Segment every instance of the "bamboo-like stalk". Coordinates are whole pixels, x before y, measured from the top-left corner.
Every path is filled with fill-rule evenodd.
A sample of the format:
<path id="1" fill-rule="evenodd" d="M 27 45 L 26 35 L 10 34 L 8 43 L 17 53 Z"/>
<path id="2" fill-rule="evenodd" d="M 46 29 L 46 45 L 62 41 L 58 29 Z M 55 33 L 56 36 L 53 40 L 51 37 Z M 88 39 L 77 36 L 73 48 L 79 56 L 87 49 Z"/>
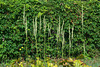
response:
<path id="1" fill-rule="evenodd" d="M 72 30 L 72 37 L 71 41 L 72 43 L 71 42 L 72 48 L 72 52 L 74 50 L 73 45 L 73 33 L 74 29 L 74 25 L 73 23 Z M 73 53 L 72 54 L 73 56 Z"/>
<path id="2" fill-rule="evenodd" d="M 50 34 L 50 27 L 48 22 L 48 37 Z"/>
<path id="3" fill-rule="evenodd" d="M 58 31 L 60 37 L 60 15 L 59 17 L 59 33 Z"/>
<path id="4" fill-rule="evenodd" d="M 45 36 L 46 30 L 46 26 L 45 15 L 43 19 L 44 27 L 44 61 L 45 59 L 46 48 L 46 42 L 45 44 L 46 40 Z"/>
<path id="5" fill-rule="evenodd" d="M 23 15 L 23 24 L 25 24 L 25 5 L 24 3 L 24 7 L 23 12 L 24 10 Z"/>
<path id="6" fill-rule="evenodd" d="M 58 51 L 58 44 L 59 44 L 59 26 L 57 27 L 57 35 L 56 34 L 57 44 L 56 47 L 57 47 L 57 50 L 56 51 L 57 51 L 57 55 L 59 51 Z M 57 56 L 58 56 L 58 55 Z"/>
<path id="7" fill-rule="evenodd" d="M 48 46 L 49 44 L 49 39 L 50 31 L 49 22 L 48 24 Z"/>
<path id="8" fill-rule="evenodd" d="M 50 47 L 49 39 L 50 33 L 50 27 L 48 22 L 48 46 Z"/>
<path id="9" fill-rule="evenodd" d="M 59 57 L 59 46 L 60 42 L 59 44 L 60 40 L 60 33 L 61 35 L 60 31 L 61 33 L 60 24 L 60 15 L 59 18 L 59 23 L 58 27 L 59 25 L 58 29 L 57 33 L 58 31 L 57 35 L 58 33 L 58 41 L 57 46 L 58 56 L 56 57 Z"/>
<path id="10" fill-rule="evenodd" d="M 37 17 L 35 17 L 35 40 L 37 36 Z"/>
<path id="11" fill-rule="evenodd" d="M 64 21 L 63 19 L 62 29 L 63 31 Z"/>
<path id="12" fill-rule="evenodd" d="M 63 57 L 63 52 L 65 40 L 64 38 L 64 34 L 65 32 L 63 30 L 62 37 L 63 39 L 62 44 L 62 59 Z"/>
<path id="13" fill-rule="evenodd" d="M 25 17 L 25 5 L 24 3 L 23 15 L 23 23 L 25 26 L 25 28 L 26 40 L 25 39 L 26 45 L 25 43 L 26 53 L 25 51 L 26 55 L 26 58 L 28 56 L 27 49 L 27 17 Z M 26 60 L 26 62 L 26 67 L 28 64 Z"/>
<path id="14" fill-rule="evenodd" d="M 84 48 L 84 56 L 85 56 L 85 40 L 83 44 Z M 84 57 L 84 58 L 85 58 L 85 57 Z"/>
<path id="15" fill-rule="evenodd" d="M 26 18 L 25 27 L 26 39 L 26 57 L 28 55 L 27 50 L 27 38 L 28 40 L 27 35 L 27 16 Z"/>
<path id="16" fill-rule="evenodd" d="M 40 17 L 40 23 L 39 30 L 39 34 L 41 34 L 41 15 Z M 39 36 L 39 40 L 40 42 L 40 38 Z M 41 52 L 40 51 L 40 53 L 41 53 Z M 40 56 L 41 58 L 41 55 Z"/>
<path id="17" fill-rule="evenodd" d="M 57 27 L 57 37 L 56 35 L 57 41 L 57 45 L 58 45 L 59 33 L 59 27 Z"/>
<path id="18" fill-rule="evenodd" d="M 37 45 L 37 17 L 35 17 L 35 35 L 36 47 L 36 56 L 38 56 L 38 52 Z"/>
<path id="19" fill-rule="evenodd" d="M 73 41 L 73 37 L 74 25 L 72 27 L 72 39 Z"/>
<path id="20" fill-rule="evenodd" d="M 62 57 L 63 59 L 63 54 L 64 42 L 65 41 L 64 36 L 64 32 L 63 28 L 64 24 L 64 20 L 63 19 L 62 30 L 61 28 L 62 39 L 63 39 L 62 42 Z"/>
<path id="21" fill-rule="evenodd" d="M 51 36 L 51 26 L 52 25 L 48 24 L 48 37 Z"/>
<path id="22" fill-rule="evenodd" d="M 83 33 L 83 3 L 82 5 L 82 35 Z"/>
<path id="23" fill-rule="evenodd" d="M 26 18 L 25 28 L 26 38 L 26 42 L 27 40 L 27 16 Z"/>
<path id="24" fill-rule="evenodd" d="M 83 34 L 83 2 L 82 4 L 82 36 Z M 83 44 L 84 50 L 84 57 L 85 55 L 85 39 Z"/>
<path id="25" fill-rule="evenodd" d="M 34 21 L 34 17 L 33 20 L 33 36 L 35 36 L 35 40 L 36 50 L 36 56 L 38 56 L 38 52 L 37 45 L 37 17 L 35 17 L 35 23 Z"/>
<path id="26" fill-rule="evenodd" d="M 26 56 L 28 56 L 28 54 L 27 49 L 28 51 L 27 46 L 27 40 L 28 42 L 27 33 L 27 28 L 28 30 L 27 25 L 27 16 L 26 18 L 25 28 L 26 36 Z M 26 60 L 26 66 L 28 66 L 28 62 Z"/>
<path id="27" fill-rule="evenodd" d="M 58 43 L 60 35 L 60 15 L 59 18 L 59 24 L 57 28 L 57 43 Z M 57 44 L 57 46 L 58 46 L 58 45 Z"/>
<path id="28" fill-rule="evenodd" d="M 70 57 L 71 45 L 70 33 L 70 23 L 69 25 L 69 57 Z"/>
<path id="29" fill-rule="evenodd" d="M 40 32 L 41 30 L 41 15 L 40 17 Z"/>
<path id="30" fill-rule="evenodd" d="M 35 27 L 34 21 L 34 17 L 33 19 L 33 36 L 35 36 L 35 28 L 34 25 Z"/>

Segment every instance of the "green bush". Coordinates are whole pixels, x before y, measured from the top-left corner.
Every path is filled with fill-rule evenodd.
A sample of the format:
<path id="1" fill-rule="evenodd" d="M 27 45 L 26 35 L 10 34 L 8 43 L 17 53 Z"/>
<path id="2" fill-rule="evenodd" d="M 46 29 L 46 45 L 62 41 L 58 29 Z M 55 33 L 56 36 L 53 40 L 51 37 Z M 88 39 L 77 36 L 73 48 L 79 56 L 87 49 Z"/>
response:
<path id="1" fill-rule="evenodd" d="M 51 57 L 55 57 L 59 54 L 58 58 L 59 57 L 61 57 L 61 53 L 63 53 L 59 50 L 63 49 L 59 47 L 63 46 L 61 45 L 61 41 L 59 41 L 59 45 L 58 46 L 56 37 L 57 33 L 57 29 L 56 29 L 59 23 L 59 15 L 60 17 L 60 23 L 61 27 L 64 19 L 64 25 L 65 35 L 64 33 L 65 38 L 64 49 L 63 51 L 64 57 L 67 56 L 68 56 L 69 51 L 69 44 L 68 42 L 69 38 L 68 34 L 69 36 L 69 24 L 70 24 L 72 29 L 74 23 L 73 39 L 71 52 L 71 56 L 76 56 L 80 54 L 83 54 L 83 44 L 85 40 L 86 49 L 86 53 L 90 55 L 89 56 L 93 57 L 97 54 L 95 52 L 96 52 L 100 51 L 100 37 L 99 33 L 100 27 L 100 21 L 99 17 L 100 13 L 100 2 L 98 1 L 93 1 L 83 2 L 83 11 L 84 15 L 83 26 L 83 35 L 82 33 L 82 29 L 81 20 L 82 10 L 81 5 L 82 7 L 82 2 L 80 1 L 58 1 L 60 0 L 53 1 L 51 0 L 46 2 L 35 0 L 30 0 L 22 1 L 16 0 L 10 1 L 7 0 L 3 1 L 1 0 L 0 3 L 0 61 L 1 61 L 14 58 L 18 58 L 20 56 L 26 57 L 26 45 L 27 47 L 27 53 L 33 57 L 34 59 L 36 55 L 36 51 L 35 49 L 36 47 L 35 42 L 35 38 L 33 35 L 33 26 L 32 28 L 33 22 L 33 17 L 34 19 L 37 15 L 37 23 L 38 27 L 37 39 L 37 49 L 39 53 L 39 57 L 40 55 L 42 59 L 43 57 L 44 50 L 43 52 L 44 45 L 43 41 L 44 42 L 43 38 L 46 36 L 46 56 L 50 55 Z M 46 35 L 45 35 L 44 34 L 43 19 L 44 15 L 46 16 L 46 20 L 47 24 L 50 24 L 51 28 L 51 35 L 48 36 L 48 31 L 47 29 L 46 31 Z M 28 32 L 27 30 L 28 35 L 27 36 L 28 40 L 26 43 L 26 39 L 25 26 L 23 22 L 23 10 L 25 4 L 25 17 L 27 17 L 27 22 Z M 41 30 L 39 30 L 40 18 L 41 15 Z M 48 25 L 46 25 L 46 28 L 48 29 Z M 58 47 L 58 52 L 57 49 L 57 45 Z M 94 53 L 95 48 L 97 51 L 96 50 Z M 71 28 L 70 30 L 72 30 Z M 24 48 L 21 48 L 22 47 Z"/>

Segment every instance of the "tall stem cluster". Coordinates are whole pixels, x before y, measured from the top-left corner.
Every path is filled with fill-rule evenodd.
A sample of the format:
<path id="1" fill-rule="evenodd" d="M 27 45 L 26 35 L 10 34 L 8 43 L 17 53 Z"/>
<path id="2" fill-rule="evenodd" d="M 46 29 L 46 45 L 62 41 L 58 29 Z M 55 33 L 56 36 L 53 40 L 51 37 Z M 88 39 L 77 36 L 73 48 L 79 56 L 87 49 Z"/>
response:
<path id="1" fill-rule="evenodd" d="M 60 42 L 59 44 L 60 36 L 60 15 L 59 18 L 59 23 L 57 29 L 57 37 L 56 35 L 57 41 L 57 47 L 58 55 L 56 56 L 59 56 L 59 46 Z"/>
<path id="2" fill-rule="evenodd" d="M 69 58 L 70 56 L 71 50 L 73 50 L 73 41 L 74 37 L 73 39 L 74 34 L 73 36 L 74 27 L 74 23 L 73 22 L 72 29 L 70 32 L 71 27 L 69 23 Z"/>

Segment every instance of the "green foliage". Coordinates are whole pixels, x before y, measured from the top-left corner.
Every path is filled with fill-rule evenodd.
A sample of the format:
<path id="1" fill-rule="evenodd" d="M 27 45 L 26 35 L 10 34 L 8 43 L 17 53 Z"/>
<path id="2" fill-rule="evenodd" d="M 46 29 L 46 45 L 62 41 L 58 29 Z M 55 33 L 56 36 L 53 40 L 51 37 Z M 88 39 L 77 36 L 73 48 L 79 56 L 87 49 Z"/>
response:
<path id="1" fill-rule="evenodd" d="M 57 43 L 56 34 L 57 36 L 57 29 L 59 22 L 59 17 L 60 15 L 61 23 L 60 25 L 62 26 L 64 19 L 64 28 L 65 32 L 64 37 L 65 35 L 65 41 L 63 49 L 63 54 L 64 57 L 68 56 L 69 43 L 68 42 L 68 33 L 69 35 L 68 29 L 69 23 L 72 29 L 73 23 L 74 25 L 73 36 L 73 40 L 71 52 L 71 56 L 78 56 L 79 54 L 83 54 L 83 44 L 85 40 L 86 50 L 86 54 L 88 54 L 88 56 L 93 57 L 97 54 L 95 53 L 99 53 L 100 49 L 100 34 L 99 36 L 100 30 L 99 32 L 100 28 L 100 2 L 96 1 L 93 1 L 83 2 L 84 7 L 83 8 L 83 16 L 84 14 L 83 20 L 84 18 L 83 25 L 84 23 L 83 29 L 83 33 L 82 35 L 81 17 L 82 14 L 81 13 L 82 8 L 81 7 L 82 2 L 80 1 L 73 1 L 55 0 L 57 1 L 49 0 L 50 1 L 45 0 L 44 2 L 39 0 L 27 0 L 23 1 L 17 0 L 6 0 L 4 1 L 0 0 L 0 61 L 5 61 L 3 60 L 18 58 L 19 56 L 26 57 L 25 52 L 26 51 L 25 44 L 28 44 L 27 49 L 28 54 L 31 55 L 32 58 L 35 58 L 36 54 L 36 49 L 35 51 L 36 46 L 35 42 L 35 38 L 33 35 L 33 17 L 34 19 L 37 15 L 37 23 L 38 27 L 37 34 L 37 48 L 39 53 L 39 57 L 40 55 L 42 59 L 43 57 L 43 53 L 44 43 L 43 45 L 44 39 L 43 41 L 44 36 L 45 36 L 46 43 L 45 49 L 46 47 L 46 56 L 50 55 L 50 57 L 56 57 L 57 53 L 60 55 L 59 57 L 61 57 L 62 52 L 60 50 L 62 49 L 61 46 L 61 41 L 59 41 L 59 46 Z M 47 28 L 45 33 L 46 35 L 44 35 L 44 31 L 43 28 L 44 28 L 43 21 L 41 23 L 41 32 L 39 29 L 40 15 L 42 19 L 42 21 L 45 14 L 46 19 L 46 23 L 50 25 L 51 27 L 51 34 L 52 35 L 48 36 L 47 24 L 46 27 Z M 27 18 L 27 29 L 28 27 L 27 34 L 27 43 L 25 41 L 26 37 L 25 32 L 25 26 L 23 23 L 23 10 L 25 4 L 25 15 Z M 57 47 L 56 49 L 57 45 L 59 48 L 57 49 L 60 51 L 57 51 L 56 52 Z M 70 30 L 72 30 L 71 28 Z M 24 48 L 21 48 L 22 47 Z"/>
<path id="2" fill-rule="evenodd" d="M 14 59 L 13 61 L 12 59 L 10 63 L 6 63 L 5 65 L 9 67 L 9 66 L 12 67 L 25 67 L 23 66 L 36 67 L 58 67 L 58 65 L 51 62 L 50 63 L 50 58 L 46 58 L 46 63 L 45 62 L 38 57 L 36 57 L 36 61 L 34 60 L 31 59 L 33 58 L 27 58 L 27 60 L 25 62 L 22 58 L 18 58 L 18 60 Z M 45 64 L 47 65 L 45 66 L 45 65 Z"/>
<path id="3" fill-rule="evenodd" d="M 70 67 L 92 67 L 87 65 L 86 64 L 79 60 L 73 59 L 75 60 L 71 59 L 73 58 L 63 59 L 58 60 L 60 59 L 56 59 L 56 61 L 53 61 L 55 60 L 48 57 L 46 58 L 46 62 L 41 59 L 38 57 L 36 57 L 36 60 L 32 60 L 32 58 L 28 57 L 26 61 L 22 60 L 24 59 L 20 57 L 21 58 L 11 60 L 10 62 L 5 64 L 6 66 L 7 67 L 7 66 L 10 67 L 8 66 L 13 67 L 25 67 L 23 66 L 27 67 L 25 66 L 30 67 L 62 67 L 60 66 L 67 67 L 65 66 Z"/>
<path id="4" fill-rule="evenodd" d="M 75 60 L 74 58 L 74 60 L 71 58 L 67 59 L 62 59 L 59 64 L 62 65 L 64 66 L 62 67 L 67 67 L 65 66 L 70 67 L 92 67 L 87 65 L 86 64 L 79 60 Z"/>

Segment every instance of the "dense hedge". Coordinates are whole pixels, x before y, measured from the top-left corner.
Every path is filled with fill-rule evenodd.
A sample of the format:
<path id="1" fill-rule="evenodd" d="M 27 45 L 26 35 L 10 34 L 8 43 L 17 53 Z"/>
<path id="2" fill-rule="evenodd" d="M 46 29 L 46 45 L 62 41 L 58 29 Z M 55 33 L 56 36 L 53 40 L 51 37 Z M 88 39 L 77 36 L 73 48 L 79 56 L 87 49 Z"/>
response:
<path id="1" fill-rule="evenodd" d="M 86 54 L 92 57 L 94 57 L 98 51 L 100 51 L 100 12 L 100 2 L 96 1 L 93 1 L 83 2 L 83 10 L 84 16 L 83 25 L 83 35 L 82 32 L 81 18 L 82 14 L 82 2 L 78 1 L 58 1 L 60 0 L 54 1 L 51 0 L 47 2 L 46 0 L 44 2 L 36 0 L 35 1 L 29 0 L 24 1 L 16 0 L 9 1 L 11 0 L 8 1 L 0 1 L 0 61 L 2 60 L 14 58 L 18 58 L 20 56 L 24 56 L 25 58 L 25 50 L 26 52 L 25 43 L 26 45 L 25 40 L 26 37 L 25 32 L 25 26 L 23 23 L 23 13 L 24 3 L 25 5 L 25 12 L 28 22 L 28 40 L 27 44 L 28 50 L 28 55 L 30 55 L 34 58 L 36 54 L 35 47 L 35 40 L 33 36 L 32 22 L 34 17 L 38 16 L 38 35 L 37 33 L 38 42 L 37 40 L 38 45 L 42 45 L 40 46 L 38 46 L 39 53 L 42 57 L 43 55 L 43 37 L 45 36 L 43 33 L 43 24 L 42 22 L 42 27 L 41 34 L 39 29 L 40 15 L 41 15 L 42 21 L 45 14 L 46 18 L 46 22 L 52 26 L 51 31 L 51 36 L 48 37 L 48 30 L 46 30 L 46 45 L 47 51 L 46 55 L 48 55 L 55 56 L 57 52 L 56 49 L 56 41 L 57 43 L 56 37 L 57 33 L 56 35 L 57 30 L 56 29 L 58 25 L 59 21 L 59 17 L 60 15 L 61 25 L 62 25 L 64 19 L 65 40 L 64 49 L 64 56 L 68 56 L 69 44 L 69 40 L 68 42 L 69 37 L 69 33 L 68 28 L 69 30 L 69 23 L 71 26 L 72 27 L 74 23 L 74 31 L 73 35 L 74 37 L 72 46 L 73 50 L 71 50 L 71 56 L 76 56 L 83 53 L 83 43 L 85 39 L 86 49 Z M 61 47 L 61 44 L 58 46 Z M 61 51 L 58 53 L 61 54 Z M 20 50 L 19 50 L 20 48 L 22 49 Z M 61 48 L 60 47 L 59 49 L 60 50 Z M 49 39 L 49 44 L 48 42 Z M 20 47 L 24 47 L 22 48 Z"/>

